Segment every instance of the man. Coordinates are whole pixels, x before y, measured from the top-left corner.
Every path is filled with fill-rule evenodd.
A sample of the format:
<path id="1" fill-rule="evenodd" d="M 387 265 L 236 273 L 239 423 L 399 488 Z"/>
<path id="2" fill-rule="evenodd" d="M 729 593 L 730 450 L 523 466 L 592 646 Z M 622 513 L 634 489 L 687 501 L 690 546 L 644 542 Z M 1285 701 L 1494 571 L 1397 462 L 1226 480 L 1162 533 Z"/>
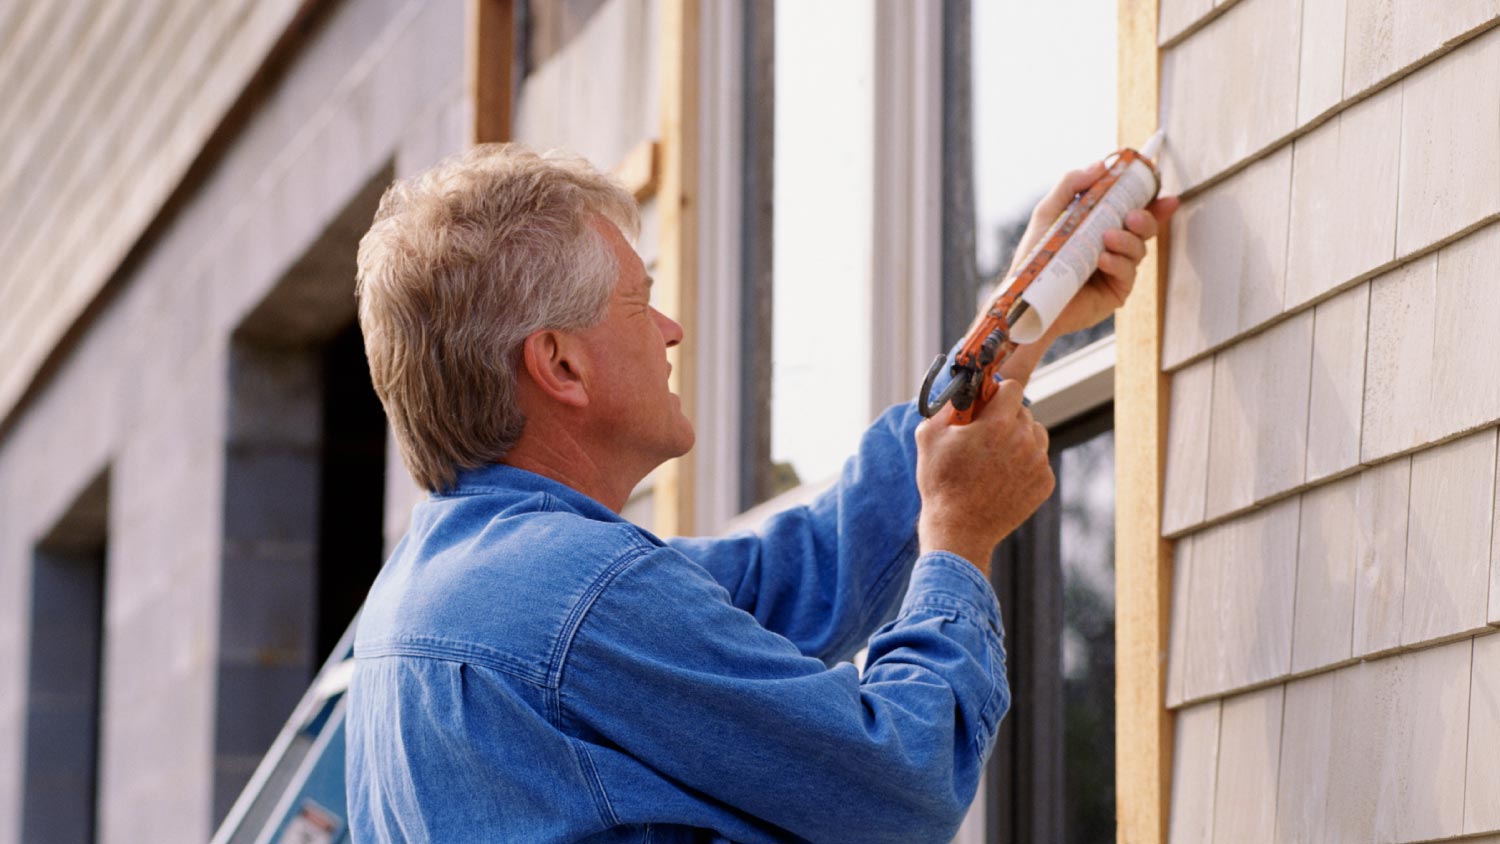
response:
<path id="1" fill-rule="evenodd" d="M 837 484 L 814 504 L 778 515 L 757 535 L 663 541 L 618 517 L 629 493 L 654 467 L 691 449 L 695 432 L 668 387 L 667 349 L 683 341 L 682 327 L 650 306 L 650 279 L 625 237 L 637 228 L 636 204 L 619 186 L 578 160 L 538 156 L 519 147 L 486 145 L 390 188 L 359 253 L 360 317 L 373 377 L 410 471 L 433 494 L 413 511 L 410 529 L 373 586 L 360 622 L 347 722 L 350 823 L 356 842 L 947 841 L 971 801 L 998 722 L 1009 706 L 998 607 L 986 575 L 990 550 L 1051 494 L 1046 435 L 1022 405 L 1021 386 L 1051 337 L 1013 357 L 995 401 L 969 426 L 950 426 L 948 410 L 922 425 L 911 404 L 890 409 L 871 426 Z M 1100 272 L 1059 321 L 1051 336 L 1098 322 L 1123 301 L 1157 219 L 1138 213 L 1109 237 Z M 1033 242 L 1095 170 L 1072 174 L 1038 207 L 1026 242 Z M 864 674 L 845 660 L 868 644 Z"/>

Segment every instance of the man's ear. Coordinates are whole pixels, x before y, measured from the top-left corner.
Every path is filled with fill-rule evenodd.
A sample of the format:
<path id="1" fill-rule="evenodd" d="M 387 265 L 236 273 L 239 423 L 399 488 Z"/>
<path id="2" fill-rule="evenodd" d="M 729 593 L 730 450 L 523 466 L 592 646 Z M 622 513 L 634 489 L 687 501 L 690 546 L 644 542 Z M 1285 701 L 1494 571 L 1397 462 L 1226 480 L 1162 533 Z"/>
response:
<path id="1" fill-rule="evenodd" d="M 582 408 L 588 405 L 588 396 L 579 366 L 581 360 L 575 340 L 565 333 L 552 330 L 541 330 L 526 336 L 522 346 L 522 366 L 529 377 L 544 395 L 565 405 Z"/>

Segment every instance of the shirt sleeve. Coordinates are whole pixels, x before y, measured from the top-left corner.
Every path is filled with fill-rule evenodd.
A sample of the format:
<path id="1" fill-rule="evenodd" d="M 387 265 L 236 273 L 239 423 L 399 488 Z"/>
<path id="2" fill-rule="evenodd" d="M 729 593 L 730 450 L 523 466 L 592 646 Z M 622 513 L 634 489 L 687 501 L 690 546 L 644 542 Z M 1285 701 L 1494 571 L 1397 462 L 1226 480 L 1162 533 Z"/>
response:
<path id="1" fill-rule="evenodd" d="M 889 408 L 864 432 L 857 452 L 845 463 L 837 483 L 808 506 L 795 507 L 771 517 L 758 533 L 744 532 L 721 538 L 672 539 L 669 544 L 702 566 L 729 592 L 734 606 L 751 614 L 762 626 L 791 640 L 801 652 L 830 664 L 849 659 L 895 610 L 917 554 L 916 524 L 921 504 L 915 481 L 916 448 L 913 431 L 921 420 L 913 402 Z"/>
<path id="2" fill-rule="evenodd" d="M 662 819 L 662 807 L 679 807 L 673 822 L 712 827 L 733 838 L 835 842 L 946 842 L 955 833 L 973 797 L 999 721 L 1009 705 L 998 606 L 988 581 L 970 563 L 944 552 L 925 554 L 917 564 L 899 614 L 872 637 L 864 676 L 848 663 L 829 668 L 729 604 L 723 589 L 702 569 L 669 549 L 659 549 L 626 568 L 603 590 L 582 620 L 569 648 L 560 698 L 566 718 L 590 740 L 586 745 L 604 797 L 622 821 Z M 768 827 L 785 835 L 766 836 Z"/>

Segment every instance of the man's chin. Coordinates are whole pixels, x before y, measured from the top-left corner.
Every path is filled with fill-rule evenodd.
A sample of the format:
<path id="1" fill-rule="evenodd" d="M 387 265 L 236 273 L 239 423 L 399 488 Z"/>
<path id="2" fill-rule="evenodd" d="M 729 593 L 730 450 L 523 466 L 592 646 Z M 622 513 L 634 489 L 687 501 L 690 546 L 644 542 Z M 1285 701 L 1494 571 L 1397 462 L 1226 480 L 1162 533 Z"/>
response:
<path id="1" fill-rule="evenodd" d="M 680 448 L 676 456 L 680 457 L 685 455 L 692 449 L 696 442 L 696 434 L 694 429 L 690 420 L 683 416 L 680 421 L 682 434 L 679 440 L 679 444 Z"/>

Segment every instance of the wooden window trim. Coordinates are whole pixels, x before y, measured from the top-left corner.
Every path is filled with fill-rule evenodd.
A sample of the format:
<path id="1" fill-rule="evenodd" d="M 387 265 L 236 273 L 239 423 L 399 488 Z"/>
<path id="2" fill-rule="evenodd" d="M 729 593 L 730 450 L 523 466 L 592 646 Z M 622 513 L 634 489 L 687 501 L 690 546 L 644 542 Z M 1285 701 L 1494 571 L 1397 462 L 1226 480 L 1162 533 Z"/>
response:
<path id="1" fill-rule="evenodd" d="M 1140 265 L 1134 292 L 1117 317 L 1115 384 L 1116 464 L 1116 735 L 1117 841 L 1135 844 L 1167 841 L 1174 715 L 1166 708 L 1165 683 L 1172 575 L 1171 544 L 1162 538 L 1162 509 L 1169 382 L 1160 369 L 1165 283 L 1165 233 Z M 1156 38 L 1160 0 L 1120 0 L 1118 7 L 1118 126 L 1122 143 L 1140 144 L 1155 131 L 1158 122 L 1160 67 Z"/>
<path id="2" fill-rule="evenodd" d="M 687 337 L 697 336 L 697 301 L 696 278 L 698 238 L 698 140 L 699 24 L 701 13 L 699 0 L 663 0 L 660 9 L 660 129 L 657 198 L 660 220 L 660 250 L 654 274 L 661 310 L 682 324 Z M 695 458 L 692 452 L 662 465 L 656 472 L 654 500 L 654 532 L 663 537 L 692 534 L 695 524 Z M 673 365 L 670 383 L 689 419 L 696 419 L 698 360 L 693 352 L 681 344 L 668 352 Z"/>
<path id="3" fill-rule="evenodd" d="M 470 144 L 477 144 L 508 141 L 512 139 L 513 102 L 515 84 L 516 10 L 514 0 L 468 0 L 468 39 L 466 57 L 466 92 L 471 105 Z"/>

